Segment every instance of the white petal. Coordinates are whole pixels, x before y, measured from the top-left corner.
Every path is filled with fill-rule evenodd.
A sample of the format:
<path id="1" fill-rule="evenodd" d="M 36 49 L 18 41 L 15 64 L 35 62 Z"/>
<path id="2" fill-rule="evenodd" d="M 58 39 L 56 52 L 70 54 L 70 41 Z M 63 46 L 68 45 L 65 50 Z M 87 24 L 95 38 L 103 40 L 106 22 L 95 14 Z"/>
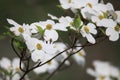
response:
<path id="1" fill-rule="evenodd" d="M 44 34 L 44 38 L 47 42 L 48 41 L 52 40 L 52 42 L 56 41 L 58 38 L 58 33 L 54 30 L 45 30 Z"/>
<path id="2" fill-rule="evenodd" d="M 88 74 L 94 77 L 97 77 L 97 75 L 95 71 L 93 69 L 89 68 L 88 67 L 87 72 Z"/>
<path id="3" fill-rule="evenodd" d="M 20 60 L 19 58 L 14 58 L 12 62 L 12 65 L 14 69 L 19 68 L 19 64 Z"/>
<path id="4" fill-rule="evenodd" d="M 115 22 L 111 19 L 103 19 L 97 23 L 97 25 L 107 27 L 115 27 L 116 26 L 116 22 Z"/>
<path id="5" fill-rule="evenodd" d="M 91 20 L 92 18 L 92 22 L 97 23 L 99 23 L 100 19 L 96 16 L 92 16 Z M 97 26 L 101 26 L 101 24 L 97 24 Z"/>
<path id="6" fill-rule="evenodd" d="M 57 50 L 56 51 L 56 47 L 55 49 L 53 44 L 51 44 L 48 43 L 44 45 L 44 51 L 48 54 L 54 55 Z"/>
<path id="7" fill-rule="evenodd" d="M 36 74 L 41 74 L 46 72 L 47 71 L 47 67 L 46 64 L 44 65 L 39 67 L 33 70 Z"/>
<path id="8" fill-rule="evenodd" d="M 61 5 L 63 9 L 69 9 L 70 7 L 70 5 Z"/>
<path id="9" fill-rule="evenodd" d="M 55 24 L 53 28 L 56 30 L 67 31 L 66 27 L 69 27 L 61 23 L 56 23 L 58 24 Z"/>
<path id="10" fill-rule="evenodd" d="M 113 77 L 117 77 L 115 78 L 119 77 L 119 68 L 113 66 L 110 67 L 111 69 L 110 68 L 111 72 L 111 76 Z"/>
<path id="11" fill-rule="evenodd" d="M 97 30 L 95 29 L 90 29 L 90 33 L 95 34 L 93 35 L 97 34 Z"/>
<path id="12" fill-rule="evenodd" d="M 93 62 L 93 64 L 95 67 L 96 73 L 99 75 L 109 76 L 110 74 L 110 64 L 108 62 L 104 62 L 96 60 L 96 61 Z"/>
<path id="13" fill-rule="evenodd" d="M 19 28 L 20 25 L 13 20 L 11 19 L 7 19 L 8 23 L 17 27 L 18 26 Z"/>
<path id="14" fill-rule="evenodd" d="M 45 58 L 45 52 L 44 52 L 40 50 L 35 50 L 32 54 L 31 52 L 31 57 L 34 62 L 44 62 Z"/>
<path id="15" fill-rule="evenodd" d="M 112 28 L 107 28 L 106 31 L 106 35 L 109 36 L 109 40 L 114 41 L 118 40 L 119 38 L 119 33 Z"/>
<path id="16" fill-rule="evenodd" d="M 52 15 L 48 13 L 48 15 L 51 19 L 58 20 L 58 18 L 57 17 Z"/>
<path id="17" fill-rule="evenodd" d="M 112 4 L 111 3 L 107 3 L 106 6 L 109 11 L 114 11 L 114 8 Z"/>
<path id="18" fill-rule="evenodd" d="M 1 68 L 3 68 L 7 70 L 9 69 L 10 66 L 11 68 L 11 62 L 8 58 L 4 57 L 0 60 L 0 64 Z"/>
<path id="19" fill-rule="evenodd" d="M 94 29 L 92 28 L 96 28 L 96 26 L 92 23 L 88 23 L 87 25 L 88 27 Z"/>
<path id="20" fill-rule="evenodd" d="M 89 42 L 93 44 L 95 43 L 95 39 L 94 38 L 91 34 L 87 34 L 86 37 L 88 41 Z"/>
<path id="21" fill-rule="evenodd" d="M 77 54 L 73 55 L 74 60 L 78 63 L 77 64 L 82 66 L 83 67 L 85 63 L 85 58 L 82 56 L 78 56 L 80 55 Z"/>
<path id="22" fill-rule="evenodd" d="M 48 73 L 52 73 L 53 71 L 57 69 L 58 65 L 58 64 L 56 60 L 52 60 L 50 64 L 48 64 L 48 68 L 47 69 Z"/>

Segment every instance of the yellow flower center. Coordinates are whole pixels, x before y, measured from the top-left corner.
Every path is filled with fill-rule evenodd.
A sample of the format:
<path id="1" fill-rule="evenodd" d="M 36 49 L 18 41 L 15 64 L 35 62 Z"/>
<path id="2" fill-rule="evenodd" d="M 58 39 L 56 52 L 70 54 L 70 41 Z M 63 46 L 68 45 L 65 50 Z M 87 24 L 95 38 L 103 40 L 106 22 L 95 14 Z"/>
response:
<path id="1" fill-rule="evenodd" d="M 51 65 L 52 63 L 52 61 L 50 61 L 46 64 Z"/>
<path id="2" fill-rule="evenodd" d="M 105 76 L 100 76 L 100 80 L 105 80 Z"/>
<path id="3" fill-rule="evenodd" d="M 83 54 L 80 50 L 78 53 L 79 56 L 83 56 Z"/>
<path id="4" fill-rule="evenodd" d="M 84 29 L 86 33 L 89 33 L 89 29 L 86 25 L 84 28 Z"/>
<path id="5" fill-rule="evenodd" d="M 38 43 L 36 46 L 38 50 L 41 50 L 42 49 L 42 45 Z"/>
<path id="6" fill-rule="evenodd" d="M 104 17 L 103 15 L 99 15 L 98 17 L 101 21 Z"/>
<path id="7" fill-rule="evenodd" d="M 91 3 L 87 3 L 87 4 L 91 9 L 93 7 Z"/>
<path id="8" fill-rule="evenodd" d="M 70 25 L 73 26 L 73 22 L 70 22 Z"/>
<path id="9" fill-rule="evenodd" d="M 46 26 L 46 30 L 47 28 L 48 30 L 52 29 L 52 25 L 51 24 L 47 24 Z"/>
<path id="10" fill-rule="evenodd" d="M 18 30 L 21 34 L 22 33 L 24 32 L 24 29 L 21 27 L 19 27 Z"/>
<path id="11" fill-rule="evenodd" d="M 120 31 L 120 26 L 118 25 L 114 28 L 116 31 Z"/>
<path id="12" fill-rule="evenodd" d="M 118 17 L 118 15 L 115 11 L 114 15 L 117 17 Z"/>
<path id="13" fill-rule="evenodd" d="M 71 3 L 72 1 L 73 0 L 68 0 L 68 3 Z"/>
<path id="14" fill-rule="evenodd" d="M 17 66 L 16 71 L 20 71 L 20 68 L 18 67 Z"/>

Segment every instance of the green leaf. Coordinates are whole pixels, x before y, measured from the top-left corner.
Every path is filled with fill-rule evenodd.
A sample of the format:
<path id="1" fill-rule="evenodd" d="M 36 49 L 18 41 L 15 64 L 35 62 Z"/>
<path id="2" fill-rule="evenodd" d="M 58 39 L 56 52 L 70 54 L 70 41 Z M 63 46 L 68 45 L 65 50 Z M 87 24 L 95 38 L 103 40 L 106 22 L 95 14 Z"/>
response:
<path id="1" fill-rule="evenodd" d="M 107 19 L 108 15 L 107 13 L 103 13 L 105 19 L 106 17 Z"/>
<path id="2" fill-rule="evenodd" d="M 39 33 L 42 35 L 43 35 L 44 31 L 40 26 L 36 25 L 37 28 Z"/>
<path id="3" fill-rule="evenodd" d="M 25 47 L 26 49 L 26 47 L 25 43 L 17 40 L 14 40 L 14 43 L 15 47 L 19 49 L 19 50 L 23 50 Z"/>
<path id="4" fill-rule="evenodd" d="M 10 31 L 10 27 L 9 26 L 5 26 L 5 32 L 2 34 L 5 36 L 14 37 L 14 36 L 13 32 Z"/>
<path id="5" fill-rule="evenodd" d="M 106 34 L 104 29 L 100 28 L 100 31 L 104 34 Z"/>
<path id="6" fill-rule="evenodd" d="M 73 26 L 77 29 L 80 27 L 81 23 L 81 19 L 79 15 L 76 15 L 76 16 L 73 22 Z"/>

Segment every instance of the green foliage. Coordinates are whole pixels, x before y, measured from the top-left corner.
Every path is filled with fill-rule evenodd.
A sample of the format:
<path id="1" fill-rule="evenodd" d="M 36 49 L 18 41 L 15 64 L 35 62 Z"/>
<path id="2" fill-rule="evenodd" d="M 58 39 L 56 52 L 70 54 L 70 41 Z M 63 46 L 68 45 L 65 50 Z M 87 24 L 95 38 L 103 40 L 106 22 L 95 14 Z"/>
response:
<path id="1" fill-rule="evenodd" d="M 73 25 L 76 29 L 80 28 L 81 23 L 81 19 L 79 15 L 76 15 L 74 21 L 73 20 Z"/>
<path id="2" fill-rule="evenodd" d="M 9 36 L 10 37 L 14 37 L 13 33 L 10 31 L 10 27 L 9 26 L 5 26 L 5 32 L 3 34 L 4 37 Z"/>
<path id="3" fill-rule="evenodd" d="M 43 35 L 44 31 L 40 26 L 36 25 L 37 28 L 39 33 L 42 35 Z"/>
<path id="4" fill-rule="evenodd" d="M 15 47 L 22 51 L 22 50 L 26 48 L 26 47 L 25 43 L 16 39 L 15 38 L 14 43 Z"/>

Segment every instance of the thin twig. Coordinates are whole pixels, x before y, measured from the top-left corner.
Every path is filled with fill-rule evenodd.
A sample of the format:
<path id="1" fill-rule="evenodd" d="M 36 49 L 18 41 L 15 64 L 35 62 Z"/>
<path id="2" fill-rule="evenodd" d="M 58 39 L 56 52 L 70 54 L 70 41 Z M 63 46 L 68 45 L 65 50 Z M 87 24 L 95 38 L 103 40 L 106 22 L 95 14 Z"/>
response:
<path id="1" fill-rule="evenodd" d="M 49 60 L 41 64 L 41 62 L 37 64 L 39 65 L 37 65 L 26 71 L 25 71 L 23 75 L 20 79 L 20 80 L 24 80 L 23 79 L 25 76 L 26 75 L 31 71 L 34 70 L 34 69 L 39 67 L 49 62 L 55 58 L 63 53 L 68 50 L 72 48 L 68 48 L 63 51 L 59 53 L 53 57 Z"/>
<path id="2" fill-rule="evenodd" d="M 66 61 L 73 55 L 78 52 L 82 49 L 84 48 L 81 48 L 81 49 L 75 52 L 70 54 L 68 57 L 63 60 L 63 61 L 53 73 L 48 76 L 46 80 L 50 80 L 51 77 L 60 69 L 65 62 Z"/>
<path id="3" fill-rule="evenodd" d="M 17 56 L 20 58 L 21 57 L 17 51 L 16 50 L 14 46 L 14 38 L 11 39 L 11 44 L 12 48 Z"/>

